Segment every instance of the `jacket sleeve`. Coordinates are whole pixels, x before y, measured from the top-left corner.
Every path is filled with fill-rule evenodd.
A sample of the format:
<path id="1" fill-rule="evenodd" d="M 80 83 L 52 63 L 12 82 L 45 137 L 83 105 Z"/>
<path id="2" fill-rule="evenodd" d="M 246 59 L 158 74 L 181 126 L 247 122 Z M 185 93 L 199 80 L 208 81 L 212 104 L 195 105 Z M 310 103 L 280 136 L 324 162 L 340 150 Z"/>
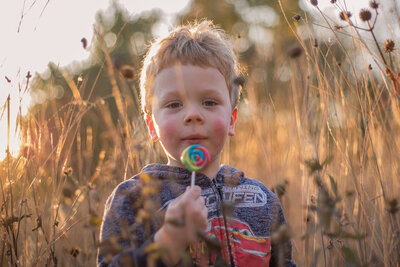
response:
<path id="1" fill-rule="evenodd" d="M 151 221 L 155 217 L 154 214 L 148 216 L 142 215 L 143 211 L 143 204 L 144 200 L 140 198 L 141 192 L 140 181 L 131 179 L 119 185 L 107 200 L 100 234 L 100 242 L 97 261 L 97 266 L 145 266 L 149 265 L 156 266 L 165 266 L 161 260 L 157 256 L 157 251 L 152 244 L 154 244 L 155 223 Z"/>
<path id="2" fill-rule="evenodd" d="M 283 266 L 288 267 L 296 267 L 296 265 L 292 259 L 292 246 L 288 229 L 281 204 L 278 198 L 274 195 L 274 216 L 271 235 L 271 257 L 269 266 L 274 267 L 276 266 L 279 267 Z"/>

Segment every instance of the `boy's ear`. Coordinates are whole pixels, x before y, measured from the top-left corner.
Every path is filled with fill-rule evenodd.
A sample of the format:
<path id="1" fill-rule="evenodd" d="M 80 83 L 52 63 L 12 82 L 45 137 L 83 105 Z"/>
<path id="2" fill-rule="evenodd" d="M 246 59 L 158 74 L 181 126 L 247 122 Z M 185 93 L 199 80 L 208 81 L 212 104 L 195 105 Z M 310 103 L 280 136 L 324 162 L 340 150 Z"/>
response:
<path id="1" fill-rule="evenodd" d="M 148 114 L 146 114 L 145 117 L 147 128 L 150 136 L 153 142 L 158 140 L 158 137 L 155 128 L 152 116 Z"/>
<path id="2" fill-rule="evenodd" d="M 229 128 L 228 135 L 230 136 L 234 136 L 234 130 L 236 122 L 237 116 L 237 109 L 236 106 L 232 112 Z"/>

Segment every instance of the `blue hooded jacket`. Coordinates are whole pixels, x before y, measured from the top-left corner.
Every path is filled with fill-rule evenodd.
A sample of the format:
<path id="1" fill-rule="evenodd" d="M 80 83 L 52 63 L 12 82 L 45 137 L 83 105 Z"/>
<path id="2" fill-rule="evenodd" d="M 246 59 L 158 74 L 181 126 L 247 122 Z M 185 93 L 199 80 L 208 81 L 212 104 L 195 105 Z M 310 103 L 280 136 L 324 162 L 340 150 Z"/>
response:
<path id="1" fill-rule="evenodd" d="M 178 265 L 183 266 L 296 266 L 292 260 L 291 251 L 291 242 L 287 234 L 286 222 L 279 199 L 261 183 L 255 180 L 245 177 L 243 172 L 226 165 L 222 165 L 215 179 L 211 179 L 201 173 L 196 173 L 196 185 L 201 187 L 206 206 L 208 210 L 208 226 L 201 240 L 187 249 L 187 254 Z M 154 244 L 154 235 L 162 225 L 165 211 L 169 203 L 182 194 L 190 183 L 191 172 L 183 168 L 159 164 L 149 164 L 139 174 L 123 182 L 116 187 L 106 202 L 103 221 L 101 228 L 98 261 L 98 266 L 165 266 L 160 259 L 160 251 Z"/>

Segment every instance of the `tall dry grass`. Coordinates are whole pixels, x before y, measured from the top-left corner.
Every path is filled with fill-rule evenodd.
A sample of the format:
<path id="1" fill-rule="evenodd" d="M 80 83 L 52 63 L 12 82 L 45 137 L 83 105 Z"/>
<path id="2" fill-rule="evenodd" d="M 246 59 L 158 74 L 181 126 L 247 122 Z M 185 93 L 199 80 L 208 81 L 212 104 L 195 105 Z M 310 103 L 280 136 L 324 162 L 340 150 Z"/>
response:
<path id="1" fill-rule="evenodd" d="M 397 49 L 391 50 L 389 44 L 374 40 L 373 31 L 374 10 L 370 8 L 373 18 L 364 24 L 365 31 L 356 27 L 348 17 L 344 15 L 343 28 L 337 27 L 321 12 L 326 21 L 325 27 L 331 30 L 333 41 L 316 40 L 311 22 L 306 16 L 290 18 L 283 14 L 295 35 L 300 25 L 304 25 L 312 38 L 304 39 L 297 35 L 299 45 L 280 57 L 280 62 L 288 66 L 289 88 L 273 95 L 259 89 L 269 87 L 266 83 L 248 79 L 240 106 L 236 134 L 227 144 L 223 154 L 223 161 L 244 170 L 248 176 L 258 179 L 274 190 L 281 199 L 289 226 L 271 237 L 276 241 L 281 239 L 280 235 L 290 234 L 293 241 L 293 256 L 299 266 L 398 266 L 400 250 L 399 210 L 400 142 L 400 105 L 399 54 Z M 19 122 L 24 146 L 17 157 L 8 156 L 1 164 L 1 225 L 0 262 L 2 266 L 94 266 L 99 240 L 99 228 L 105 200 L 117 184 L 135 174 L 147 163 L 162 160 L 160 145 L 150 143 L 142 120 L 138 114 L 138 99 L 127 98 L 125 92 L 128 85 L 113 66 L 107 48 L 103 45 L 104 61 L 100 62 L 112 86 L 112 95 L 96 99 L 83 99 L 80 92 L 94 88 L 85 88 L 85 78 L 77 80 L 64 74 L 74 97 L 60 109 L 51 100 L 31 112 Z M 106 99 L 115 99 L 118 112 L 118 124 L 114 123 Z M 108 129 L 101 137 L 103 146 L 98 150 L 94 134 L 99 124 Z M 96 123 L 82 123 L 95 119 L 88 114 L 97 114 Z M 49 118 L 45 115 L 50 110 L 54 114 Z"/>

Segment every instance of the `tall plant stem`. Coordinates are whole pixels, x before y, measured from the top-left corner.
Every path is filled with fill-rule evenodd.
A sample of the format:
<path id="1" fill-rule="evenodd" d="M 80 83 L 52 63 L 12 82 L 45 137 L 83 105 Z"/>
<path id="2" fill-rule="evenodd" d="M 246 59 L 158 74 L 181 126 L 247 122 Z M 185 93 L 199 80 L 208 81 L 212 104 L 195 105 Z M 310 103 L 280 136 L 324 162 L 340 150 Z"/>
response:
<path id="1" fill-rule="evenodd" d="M 378 43 L 374 33 L 373 29 L 370 24 L 368 20 L 366 23 L 367 23 L 369 30 L 372 36 L 377 47 L 379 53 L 386 67 L 387 67 L 387 63 L 383 54 Z"/>

